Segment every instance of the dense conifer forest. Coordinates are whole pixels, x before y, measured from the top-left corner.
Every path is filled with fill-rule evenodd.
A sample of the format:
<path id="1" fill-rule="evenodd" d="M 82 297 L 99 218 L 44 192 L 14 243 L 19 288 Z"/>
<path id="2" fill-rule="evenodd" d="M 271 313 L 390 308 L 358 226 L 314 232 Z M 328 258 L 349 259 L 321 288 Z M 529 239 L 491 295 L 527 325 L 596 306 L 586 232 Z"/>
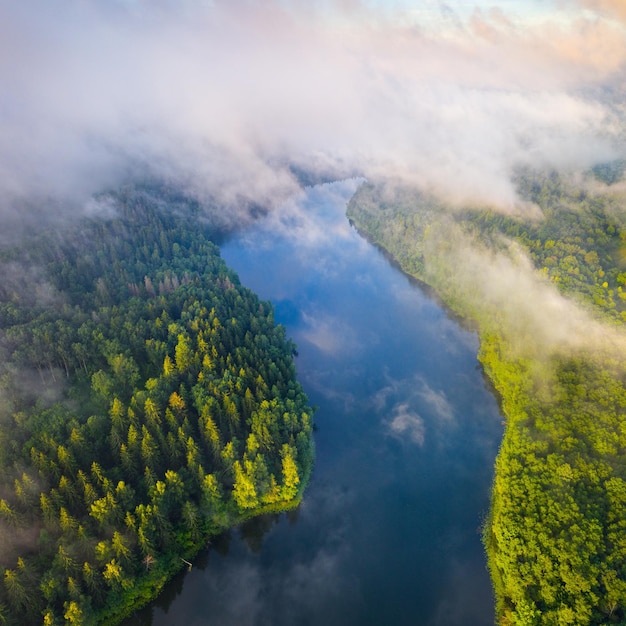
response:
<path id="1" fill-rule="evenodd" d="M 389 252 L 406 272 L 431 285 L 449 308 L 477 327 L 480 340 L 479 360 L 499 397 L 507 426 L 496 464 L 490 513 L 484 527 L 484 537 L 496 598 L 496 616 L 501 625 L 625 624 L 626 618 L 626 361 L 622 326 L 626 320 L 626 196 L 619 182 L 624 164 L 612 164 L 575 181 L 555 174 L 520 173 L 518 180 L 520 195 L 542 211 L 512 216 L 482 208 L 452 209 L 428 197 L 407 191 L 390 192 L 365 184 L 349 204 L 348 216 L 363 234 Z M 561 306 L 551 318 L 550 307 Z"/>
<path id="2" fill-rule="evenodd" d="M 192 203 L 161 190 L 131 188 L 99 198 L 110 215 L 81 222 L 59 233 L 45 233 L 0 252 L 0 329 L 2 406 L 0 412 L 0 625 L 114 623 L 155 595 L 165 582 L 217 533 L 254 514 L 291 508 L 299 502 L 313 462 L 312 411 L 296 378 L 293 356 L 296 348 L 274 322 L 272 307 L 242 286 L 221 259 L 210 230 Z"/>

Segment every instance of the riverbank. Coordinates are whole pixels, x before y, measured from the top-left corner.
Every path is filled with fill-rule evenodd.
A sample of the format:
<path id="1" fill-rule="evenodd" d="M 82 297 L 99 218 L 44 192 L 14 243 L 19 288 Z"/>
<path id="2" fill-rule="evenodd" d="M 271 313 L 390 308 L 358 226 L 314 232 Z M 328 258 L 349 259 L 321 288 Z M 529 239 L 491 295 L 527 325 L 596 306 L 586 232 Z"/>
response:
<path id="1" fill-rule="evenodd" d="M 4 584 L 0 586 L 0 620 L 8 626 L 40 623 L 113 624 L 155 597 L 176 571 L 185 566 L 216 533 L 264 512 L 290 509 L 299 503 L 313 464 L 312 410 L 297 379 L 293 357 L 295 346 L 275 322 L 272 306 L 241 285 L 236 274 L 226 267 L 206 225 L 199 224 L 193 203 L 178 205 L 176 214 L 152 188 L 128 188 L 109 195 L 115 216 L 91 220 L 4 251 L 3 264 L 24 266 L 53 295 L 44 303 L 32 298 L 33 285 L 11 286 L 0 295 L 0 325 L 4 348 L 0 385 L 5 402 L 0 450 L 0 539 Z"/>
<path id="2" fill-rule="evenodd" d="M 485 388 L 475 358 L 477 342 L 358 235 L 345 220 L 345 206 L 355 187 L 347 182 L 307 189 L 302 202 L 302 221 L 297 207 L 290 209 L 290 228 L 277 231 L 275 215 L 260 221 L 222 247 L 221 256 L 262 299 L 273 301 L 277 320 L 298 346 L 297 374 L 316 412 L 316 463 L 302 506 L 292 515 L 253 521 L 221 538 L 191 572 L 183 572 L 154 605 L 135 617 L 127 626 L 166 626 L 176 623 L 240 626 L 244 624 L 339 626 L 419 625 L 488 626 L 493 623 L 493 600 L 479 529 L 488 509 L 493 463 L 503 428 L 497 406 Z"/>
<path id="3" fill-rule="evenodd" d="M 289 502 L 269 504 L 243 514 L 235 514 L 235 518 L 222 526 L 216 526 L 191 548 L 182 554 L 173 554 L 159 560 L 151 572 L 138 579 L 138 583 L 128 590 L 119 605 L 107 607 L 107 611 L 97 617 L 97 623 L 103 626 L 116 626 L 157 599 L 165 587 L 180 572 L 185 569 L 192 571 L 193 562 L 203 550 L 209 549 L 213 539 L 235 528 L 256 517 L 271 514 L 287 513 L 296 509 L 301 504 L 304 491 L 310 477 L 310 471 L 309 476 L 305 477 L 298 496 Z"/>
<path id="4" fill-rule="evenodd" d="M 509 226 L 502 216 L 486 217 L 479 229 L 474 215 L 448 212 L 418 199 L 413 207 L 408 201 L 377 208 L 374 190 L 365 188 L 362 197 L 357 193 L 348 207 L 348 218 L 377 245 L 387 250 L 404 271 L 429 284 L 456 314 L 476 321 L 480 343 L 478 358 L 499 396 L 507 425 L 496 464 L 490 512 L 485 527 L 484 538 L 496 600 L 496 613 L 500 624 L 620 623 L 626 598 L 618 564 L 625 554 L 623 542 L 615 542 L 621 512 L 625 470 L 620 451 L 626 443 L 623 425 L 626 394 L 623 383 L 624 364 L 614 349 L 589 341 L 598 324 L 591 315 L 586 323 L 587 338 L 574 344 L 564 340 L 548 343 L 540 314 L 543 301 L 548 321 L 550 312 L 550 286 L 535 278 L 525 265 L 504 254 L 501 239 L 487 245 L 485 226 Z M 601 239 L 595 251 L 581 250 L 581 256 L 593 260 L 611 258 L 605 251 L 612 243 Z M 606 220 L 605 229 L 611 236 L 617 231 L 608 214 L 598 217 Z M 532 290 L 536 302 L 529 307 L 519 297 Z M 505 284 L 497 285 L 496 259 L 499 276 L 509 276 Z M 574 246 L 566 241 L 560 247 L 571 254 Z M 545 238 L 549 250 L 556 252 L 560 248 Z M 512 225 L 518 234 L 524 232 L 519 220 Z M 533 225 L 524 227 L 532 234 Z M 569 323 L 562 315 L 561 325 Z M 612 330 L 602 331 L 610 338 Z"/>

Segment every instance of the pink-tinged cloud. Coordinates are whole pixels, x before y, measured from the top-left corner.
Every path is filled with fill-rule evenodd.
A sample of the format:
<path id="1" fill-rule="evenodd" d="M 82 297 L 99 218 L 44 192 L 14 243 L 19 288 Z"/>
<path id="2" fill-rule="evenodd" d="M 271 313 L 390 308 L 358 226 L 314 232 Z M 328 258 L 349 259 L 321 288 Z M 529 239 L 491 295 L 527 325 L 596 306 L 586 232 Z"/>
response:
<path id="1" fill-rule="evenodd" d="M 518 202 L 510 174 L 519 164 L 575 169 L 623 154 L 623 102 L 604 96 L 623 88 L 626 46 L 622 25 L 614 19 L 556 11 L 538 23 L 523 22 L 501 10 L 477 11 L 455 31 L 434 31 L 400 14 L 378 13 L 360 2 L 326 3 L 323 10 L 310 3 L 243 0 L 201 2 L 57 2 L 0 0 L 0 202 L 3 218 L 21 214 L 24 201 L 80 211 L 90 194 L 137 176 L 158 176 L 183 187 L 206 203 L 220 207 L 225 219 L 239 220 L 238 208 L 252 203 L 275 207 L 299 188 L 291 167 L 345 176 L 389 177 L 433 191 L 457 202 L 487 202 L 510 210 Z"/>

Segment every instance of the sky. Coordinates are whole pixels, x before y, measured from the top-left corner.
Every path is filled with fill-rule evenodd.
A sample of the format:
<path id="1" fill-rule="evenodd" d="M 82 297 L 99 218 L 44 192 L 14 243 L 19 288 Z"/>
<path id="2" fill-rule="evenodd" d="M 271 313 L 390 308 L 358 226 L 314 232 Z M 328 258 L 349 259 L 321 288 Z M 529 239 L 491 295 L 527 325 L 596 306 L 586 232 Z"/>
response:
<path id="1" fill-rule="evenodd" d="M 530 21 L 554 14 L 557 8 L 552 0 L 500 0 L 496 3 L 492 0 L 450 0 L 446 1 L 438 0 L 371 0 L 368 4 L 372 7 L 392 14 L 396 13 L 405 12 L 409 18 L 424 24 L 430 23 L 435 27 L 440 27 L 446 23 L 453 23 L 466 20 L 477 10 L 488 11 L 496 7 L 519 20 Z M 566 9 L 563 4 L 560 9 Z"/>
<path id="2" fill-rule="evenodd" d="M 624 101 L 626 58 L 626 4 L 621 0 L 476 0 L 385 0 L 183 0 L 57 0 L 0 0 L 0 217 L 6 226 L 57 216 L 81 215 L 98 209 L 91 196 L 137 178 L 157 177 L 180 187 L 232 221 L 242 220 L 251 205 L 273 208 L 299 190 L 293 167 L 327 177 L 362 176 L 371 180 L 391 179 L 429 191 L 457 204 L 486 203 L 510 212 L 521 206 L 511 177 L 519 166 L 573 169 L 624 156 Z"/>

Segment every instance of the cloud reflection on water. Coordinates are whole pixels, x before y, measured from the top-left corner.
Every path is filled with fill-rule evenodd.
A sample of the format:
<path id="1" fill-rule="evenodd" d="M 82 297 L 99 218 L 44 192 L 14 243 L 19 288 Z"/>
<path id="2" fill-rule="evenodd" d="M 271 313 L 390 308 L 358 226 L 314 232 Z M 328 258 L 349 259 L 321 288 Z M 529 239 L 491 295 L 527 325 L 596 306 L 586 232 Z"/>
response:
<path id="1" fill-rule="evenodd" d="M 171 624 L 172 616 L 186 625 L 234 626 L 238 620 L 246 626 L 379 626 L 383 624 L 438 626 L 446 616 L 453 616 L 446 626 L 466 626 L 446 605 L 466 599 L 453 565 L 472 573 L 472 586 L 477 589 L 473 625 L 486 626 L 492 621 L 490 590 L 477 528 L 487 504 L 492 465 L 500 429 L 497 409 L 475 368 L 475 354 L 460 328 L 351 230 L 343 213 L 349 187 L 338 183 L 336 190 L 307 190 L 308 198 L 325 198 L 319 206 L 307 209 L 322 235 L 306 239 L 274 236 L 260 225 L 248 234 L 246 242 L 234 241 L 223 247 L 224 259 L 238 271 L 243 282 L 265 297 L 281 294 L 277 314 L 299 347 L 296 369 L 312 403 L 320 407 L 315 417 L 317 458 L 313 476 L 295 525 L 282 518 L 275 524 L 259 526 L 265 538 L 233 532 L 227 557 L 211 552 L 207 570 L 188 573 L 183 591 L 166 617 L 155 611 L 154 626 Z M 238 602 L 240 584 L 245 584 L 241 606 L 228 608 L 221 605 Z M 332 224 L 343 221 L 338 240 Z M 455 353 L 445 346 L 457 340 Z M 220 584 L 223 578 L 236 589 Z M 405 431 L 394 436 L 392 428 Z"/>
<path id="2" fill-rule="evenodd" d="M 408 403 L 401 403 L 395 405 L 392 410 L 393 418 L 385 422 L 392 434 L 403 440 L 406 434 L 412 442 L 422 446 L 425 438 L 425 428 L 424 421 L 417 413 L 410 410 Z"/>
<path id="3" fill-rule="evenodd" d="M 392 378 L 387 374 L 387 384 L 375 394 L 372 400 L 374 406 L 379 413 L 383 415 L 382 423 L 388 434 L 401 440 L 408 440 L 422 447 L 428 435 L 439 434 L 440 429 L 446 429 L 446 436 L 452 427 L 456 426 L 455 409 L 443 389 L 436 389 L 430 385 L 425 376 L 418 374 L 405 378 Z"/>

